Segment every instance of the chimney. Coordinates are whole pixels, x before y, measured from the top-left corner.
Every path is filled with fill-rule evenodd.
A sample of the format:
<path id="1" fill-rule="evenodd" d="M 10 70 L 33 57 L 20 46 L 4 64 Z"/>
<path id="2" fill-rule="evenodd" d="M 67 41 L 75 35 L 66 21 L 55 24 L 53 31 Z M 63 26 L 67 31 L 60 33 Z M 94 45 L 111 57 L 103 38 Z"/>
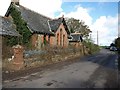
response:
<path id="1" fill-rule="evenodd" d="M 11 3 L 15 5 L 19 5 L 19 0 L 11 0 Z"/>

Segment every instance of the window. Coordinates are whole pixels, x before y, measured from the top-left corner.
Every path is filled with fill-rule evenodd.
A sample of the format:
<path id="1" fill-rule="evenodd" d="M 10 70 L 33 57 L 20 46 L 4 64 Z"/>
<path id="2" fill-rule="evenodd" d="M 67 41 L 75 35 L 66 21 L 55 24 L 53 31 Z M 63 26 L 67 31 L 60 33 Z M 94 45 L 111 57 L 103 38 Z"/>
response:
<path id="1" fill-rule="evenodd" d="M 43 40 L 44 45 L 46 45 L 46 35 L 44 35 Z"/>
<path id="2" fill-rule="evenodd" d="M 59 34 L 57 34 L 57 45 L 59 45 Z"/>
<path id="3" fill-rule="evenodd" d="M 62 29 L 60 29 L 60 46 L 62 46 Z"/>
<path id="4" fill-rule="evenodd" d="M 63 46 L 65 46 L 65 35 L 63 35 Z"/>

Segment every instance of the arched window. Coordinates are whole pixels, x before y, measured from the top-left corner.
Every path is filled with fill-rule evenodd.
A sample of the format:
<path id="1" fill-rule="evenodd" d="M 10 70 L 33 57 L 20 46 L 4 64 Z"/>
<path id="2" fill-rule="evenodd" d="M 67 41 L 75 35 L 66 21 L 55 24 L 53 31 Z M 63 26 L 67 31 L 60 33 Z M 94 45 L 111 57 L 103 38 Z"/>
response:
<path id="1" fill-rule="evenodd" d="M 57 45 L 59 45 L 59 32 L 57 35 Z"/>
<path id="2" fill-rule="evenodd" d="M 63 35 L 63 48 L 65 45 L 65 35 Z"/>
<path id="3" fill-rule="evenodd" d="M 62 46 L 62 29 L 60 29 L 60 46 Z"/>

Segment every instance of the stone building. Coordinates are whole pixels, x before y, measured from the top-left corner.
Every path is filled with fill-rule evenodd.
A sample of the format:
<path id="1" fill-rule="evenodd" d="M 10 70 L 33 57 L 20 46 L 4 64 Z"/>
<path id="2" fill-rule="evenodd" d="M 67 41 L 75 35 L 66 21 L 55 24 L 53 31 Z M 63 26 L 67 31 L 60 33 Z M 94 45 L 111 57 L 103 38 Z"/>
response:
<path id="1" fill-rule="evenodd" d="M 0 49 L 1 47 L 0 51 L 0 55 L 3 55 L 0 57 L 5 58 L 3 57 L 7 58 L 9 56 L 10 50 L 9 51 L 7 44 L 6 43 L 6 39 L 9 35 L 9 38 L 14 37 L 19 37 L 20 35 L 16 30 L 15 25 L 13 23 L 12 18 L 9 18 L 0 16 Z"/>
<path id="2" fill-rule="evenodd" d="M 12 20 L 12 18 L 4 17 L 0 16 L 0 36 L 20 36 L 20 35 L 16 30 L 16 28 Z"/>
<path id="3" fill-rule="evenodd" d="M 52 19 L 41 14 L 35 12 L 27 8 L 22 6 L 19 4 L 19 0 L 12 0 L 10 5 L 5 15 L 7 17 L 9 17 L 11 14 L 11 8 L 13 7 L 21 13 L 21 16 L 23 20 L 27 23 L 27 27 L 28 27 L 32 34 L 31 38 L 32 46 L 38 49 L 41 49 L 42 47 L 43 46 L 47 44 L 47 45 L 52 46 L 56 46 L 67 47 L 69 43 L 68 38 L 68 37 L 70 33 L 65 21 L 64 17 L 61 17 L 57 19 Z"/>
<path id="4" fill-rule="evenodd" d="M 70 37 L 71 35 L 71 39 L 69 39 L 69 44 L 73 46 L 78 47 L 82 45 L 82 41 L 83 41 L 82 37 L 80 33 L 71 33 Z"/>
<path id="5" fill-rule="evenodd" d="M 4 39 L 7 37 L 5 36 L 17 37 L 21 35 L 16 31 L 16 28 L 14 24 L 13 23 L 12 18 L 4 17 L 0 16 L 0 45 L 2 45 L 1 48 L 2 46 L 6 46 L 1 44 L 4 44 Z"/>
<path id="6" fill-rule="evenodd" d="M 65 21 L 64 16 L 63 17 L 49 21 L 49 23 L 51 31 L 55 33 L 55 36 L 51 38 L 51 40 L 50 44 L 54 45 L 53 46 L 57 45 L 58 46 L 67 47 L 69 43 L 68 38 L 68 37 L 70 33 L 67 26 Z"/>

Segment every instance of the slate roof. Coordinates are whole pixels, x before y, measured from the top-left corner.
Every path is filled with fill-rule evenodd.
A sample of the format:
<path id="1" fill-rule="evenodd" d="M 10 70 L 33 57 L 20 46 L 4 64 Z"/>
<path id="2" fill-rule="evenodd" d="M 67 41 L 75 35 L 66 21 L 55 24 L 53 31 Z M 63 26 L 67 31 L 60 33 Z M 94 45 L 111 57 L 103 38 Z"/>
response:
<path id="1" fill-rule="evenodd" d="M 8 9 L 8 11 L 7 11 L 5 16 L 9 16 L 10 12 L 10 8 L 13 7 L 14 7 L 20 12 L 22 17 L 27 24 L 27 25 L 32 33 L 49 34 L 53 34 L 52 35 L 54 34 L 50 31 L 49 27 L 48 20 L 52 20 L 51 19 L 43 15 L 39 14 L 38 13 L 31 10 L 27 8 L 20 5 L 15 5 L 11 3 L 10 7 Z"/>
<path id="2" fill-rule="evenodd" d="M 62 22 L 62 19 L 60 17 L 59 19 L 55 19 L 50 21 L 49 22 L 50 27 L 53 32 L 56 32 Z"/>
<path id="3" fill-rule="evenodd" d="M 7 18 L 0 16 L 0 35 L 6 35 L 15 36 L 19 36 L 21 35 L 17 32 L 15 27 L 11 20 Z"/>
<path id="4" fill-rule="evenodd" d="M 64 26 L 64 27 L 68 34 L 70 34 L 70 33 L 66 24 L 65 19 L 61 17 L 61 18 L 56 19 L 49 21 L 50 27 L 53 32 L 56 32 L 59 27 L 62 22 Z"/>
<path id="5" fill-rule="evenodd" d="M 16 8 L 21 12 L 22 17 L 26 22 L 28 26 L 32 31 L 36 33 L 47 34 L 53 34 L 49 29 L 49 25 L 48 27 L 49 23 L 48 25 L 48 20 L 50 20 L 50 18 L 48 18 L 33 11 L 31 11 L 31 10 L 26 8 L 22 6 L 20 6 Z"/>
<path id="6" fill-rule="evenodd" d="M 64 18 L 54 19 L 52 19 L 41 14 L 35 12 L 27 8 L 20 5 L 15 5 L 11 3 L 10 7 L 9 7 L 7 12 L 6 12 L 5 16 L 9 16 L 10 12 L 10 8 L 13 6 L 19 11 L 21 12 L 21 15 L 24 20 L 27 24 L 27 25 L 32 33 L 47 34 L 54 35 L 54 34 L 57 30 L 60 24 L 63 23 L 68 34 L 70 34 L 70 33 L 65 22 Z"/>
<path id="7" fill-rule="evenodd" d="M 81 35 L 79 34 L 71 34 L 71 39 L 68 41 L 73 42 L 82 42 L 83 40 Z"/>

